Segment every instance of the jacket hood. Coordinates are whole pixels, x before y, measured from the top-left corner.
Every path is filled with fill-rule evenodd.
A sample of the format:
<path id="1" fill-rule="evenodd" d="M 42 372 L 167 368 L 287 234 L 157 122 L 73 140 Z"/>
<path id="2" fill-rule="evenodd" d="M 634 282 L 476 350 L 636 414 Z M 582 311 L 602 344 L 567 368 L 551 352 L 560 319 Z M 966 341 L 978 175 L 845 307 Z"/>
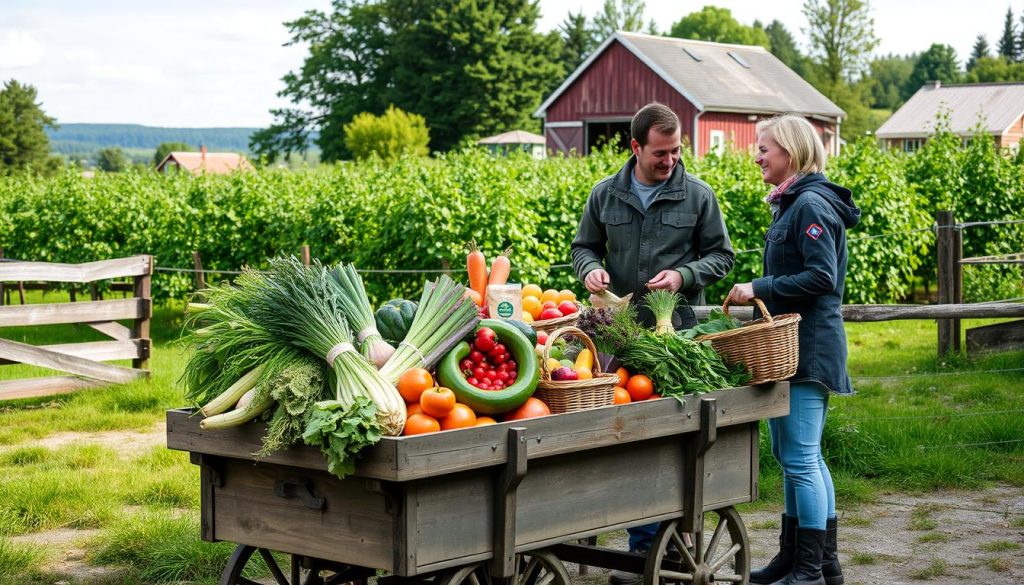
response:
<path id="1" fill-rule="evenodd" d="M 844 224 L 846 229 L 852 228 L 860 221 L 861 211 L 852 200 L 852 190 L 828 181 L 823 173 L 813 173 L 794 183 L 783 196 L 784 200 L 789 199 L 789 203 L 803 191 L 813 191 L 827 201 L 837 216 Z"/>

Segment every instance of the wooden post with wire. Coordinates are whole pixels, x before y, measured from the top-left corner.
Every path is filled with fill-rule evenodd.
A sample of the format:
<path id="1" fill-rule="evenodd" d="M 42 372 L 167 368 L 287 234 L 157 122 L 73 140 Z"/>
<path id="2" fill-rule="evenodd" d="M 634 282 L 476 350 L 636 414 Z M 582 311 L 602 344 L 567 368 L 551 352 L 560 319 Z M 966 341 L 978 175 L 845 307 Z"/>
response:
<path id="1" fill-rule="evenodd" d="M 962 304 L 962 271 L 960 262 L 962 257 L 962 233 L 956 224 L 953 211 L 938 211 L 936 215 L 937 225 L 937 270 L 938 300 L 939 304 Z M 940 358 L 951 352 L 959 352 L 961 347 L 960 339 L 961 325 L 959 318 L 938 320 L 938 351 Z"/>
<path id="2" fill-rule="evenodd" d="M 310 247 L 307 245 L 303 245 L 301 248 L 301 260 L 304 266 L 310 266 L 311 260 L 310 251 Z"/>
<path id="3" fill-rule="evenodd" d="M 193 262 L 195 273 L 194 279 L 196 291 L 205 289 L 207 287 L 203 270 L 201 256 L 199 251 L 193 251 L 192 254 Z"/>

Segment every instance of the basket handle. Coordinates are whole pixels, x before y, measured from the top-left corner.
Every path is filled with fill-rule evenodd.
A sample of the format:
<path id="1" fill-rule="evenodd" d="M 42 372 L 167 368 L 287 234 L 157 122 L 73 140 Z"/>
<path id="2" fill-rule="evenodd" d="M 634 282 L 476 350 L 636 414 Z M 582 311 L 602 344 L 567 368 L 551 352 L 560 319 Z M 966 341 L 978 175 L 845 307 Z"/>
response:
<path id="1" fill-rule="evenodd" d="M 762 314 L 767 323 L 772 323 L 773 319 L 763 303 L 759 298 L 755 297 L 752 299 Z M 724 313 L 728 316 L 731 297 L 727 297 L 722 308 Z"/>
<path id="2" fill-rule="evenodd" d="M 551 381 L 551 371 L 548 367 L 547 363 L 550 358 L 549 352 L 555 342 L 558 338 L 570 335 L 574 335 L 582 340 L 586 348 L 590 350 L 593 356 L 593 364 L 591 370 L 595 378 L 601 373 L 597 355 L 598 353 L 595 345 L 588 335 L 579 328 L 572 326 L 566 326 L 555 330 L 554 332 L 550 333 L 544 345 L 541 357 L 541 369 L 542 379 L 546 381 Z"/>

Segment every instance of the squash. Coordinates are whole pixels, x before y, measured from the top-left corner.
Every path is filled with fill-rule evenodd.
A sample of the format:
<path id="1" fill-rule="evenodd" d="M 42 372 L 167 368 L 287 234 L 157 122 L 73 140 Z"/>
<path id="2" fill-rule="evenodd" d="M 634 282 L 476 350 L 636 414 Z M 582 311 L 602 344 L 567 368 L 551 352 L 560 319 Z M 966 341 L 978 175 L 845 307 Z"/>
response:
<path id="1" fill-rule="evenodd" d="M 378 331 L 387 342 L 397 346 L 406 336 L 412 323 L 418 308 L 417 303 L 403 299 L 391 299 L 375 311 L 375 320 Z"/>

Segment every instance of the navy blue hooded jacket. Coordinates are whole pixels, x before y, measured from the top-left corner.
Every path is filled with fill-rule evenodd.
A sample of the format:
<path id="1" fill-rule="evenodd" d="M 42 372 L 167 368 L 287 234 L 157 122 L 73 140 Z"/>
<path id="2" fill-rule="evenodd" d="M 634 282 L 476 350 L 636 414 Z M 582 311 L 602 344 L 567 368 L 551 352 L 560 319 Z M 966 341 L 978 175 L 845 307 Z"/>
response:
<path id="1" fill-rule="evenodd" d="M 846 369 L 847 345 L 841 312 L 848 258 L 846 230 L 858 224 L 861 212 L 854 204 L 850 190 L 827 181 L 822 173 L 813 173 L 797 181 L 782 195 L 777 213 L 765 236 L 764 277 L 752 281 L 754 292 L 772 315 L 799 313 L 802 318 L 799 324 L 799 363 L 797 371 L 791 382 L 817 382 L 836 393 L 849 394 L 854 391 Z"/>

